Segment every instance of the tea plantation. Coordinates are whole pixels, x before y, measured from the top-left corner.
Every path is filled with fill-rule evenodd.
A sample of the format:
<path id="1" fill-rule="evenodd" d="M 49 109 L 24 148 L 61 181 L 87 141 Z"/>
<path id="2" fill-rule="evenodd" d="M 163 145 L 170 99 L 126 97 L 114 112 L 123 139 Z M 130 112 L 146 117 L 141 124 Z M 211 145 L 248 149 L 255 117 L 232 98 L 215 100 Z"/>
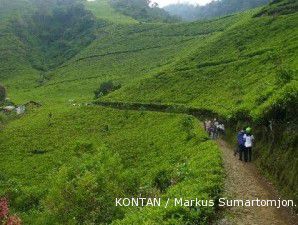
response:
<path id="1" fill-rule="evenodd" d="M 180 218 L 176 224 L 183 224 L 187 221 L 192 222 L 210 219 L 215 210 L 211 207 L 201 210 L 199 214 L 193 209 L 175 208 L 163 209 L 154 209 L 116 208 L 114 202 L 116 197 L 135 196 L 157 196 L 164 197 L 180 195 L 190 198 L 199 197 L 208 199 L 216 199 L 221 189 L 222 171 L 220 156 L 217 146 L 209 140 L 198 123 L 192 117 L 172 114 L 124 111 L 115 110 L 89 106 L 78 108 L 57 106 L 57 108 L 35 110 L 26 116 L 12 122 L 1 133 L 1 179 L 0 194 L 9 197 L 14 210 L 19 213 L 24 222 L 30 224 L 59 224 L 108 223 L 114 220 L 143 221 L 155 223 L 172 221 L 172 214 Z M 47 114 L 48 110 L 53 111 L 53 116 L 50 121 Z M 140 210 L 147 214 L 146 218 L 140 215 Z"/>
<path id="2" fill-rule="evenodd" d="M 153 11 L 139 21 L 136 12 L 125 14 L 107 0 L 85 1 L 0 0 L 0 83 L 5 86 L 9 99 L 16 104 L 23 104 L 31 100 L 41 103 L 41 107 L 29 110 L 22 116 L 9 116 L 0 112 L 0 198 L 5 195 L 10 201 L 11 210 L 26 224 L 208 224 L 215 219 L 216 207 L 126 207 L 115 207 L 115 197 L 138 196 L 170 198 L 179 197 L 217 200 L 223 188 L 224 173 L 220 151 L 215 143 L 208 139 L 198 120 L 191 116 L 171 113 L 149 112 L 144 108 L 133 111 L 107 108 L 90 104 L 98 102 L 138 103 L 175 105 L 213 112 L 227 124 L 227 141 L 233 143 L 235 132 L 243 125 L 251 125 L 258 139 L 256 147 L 256 162 L 263 174 L 271 179 L 284 196 L 298 200 L 297 135 L 297 76 L 298 26 L 297 2 L 292 0 L 276 1 L 264 7 L 211 20 L 184 23 Z M 116 88 L 109 90 L 102 97 L 97 90 L 105 84 L 115 84 Z M 268 123 L 273 124 L 272 132 L 268 135 Z"/>

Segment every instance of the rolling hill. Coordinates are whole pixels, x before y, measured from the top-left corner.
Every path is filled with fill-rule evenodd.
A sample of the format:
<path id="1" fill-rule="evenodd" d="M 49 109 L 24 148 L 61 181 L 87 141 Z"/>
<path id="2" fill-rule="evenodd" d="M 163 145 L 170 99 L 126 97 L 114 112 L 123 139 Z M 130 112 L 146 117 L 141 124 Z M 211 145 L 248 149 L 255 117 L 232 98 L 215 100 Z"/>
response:
<path id="1" fill-rule="evenodd" d="M 165 10 L 171 15 L 178 16 L 187 21 L 203 20 L 215 18 L 243 11 L 262 6 L 270 3 L 270 0 L 240 0 L 236 1 L 232 0 L 216 0 L 202 6 L 200 5 L 195 5 L 184 3 L 171 4 L 164 7 Z"/>
<path id="2" fill-rule="evenodd" d="M 227 140 L 233 143 L 235 133 L 241 126 L 252 125 L 257 138 L 256 151 L 256 162 L 262 172 L 274 182 L 285 196 L 298 200 L 297 167 L 297 99 L 298 95 L 297 68 L 298 35 L 297 24 L 297 2 L 292 0 L 276 1 L 264 7 L 211 20 L 186 23 L 175 21 L 165 22 L 163 12 L 157 21 L 149 12 L 145 19 L 138 17 L 137 7 L 130 11 L 122 11 L 106 0 L 91 2 L 82 1 L 0 0 L 0 81 L 8 91 L 8 97 L 18 105 L 33 100 L 41 103 L 42 107 L 30 110 L 24 115 L 8 122 L 0 132 L 0 155 L 1 159 L 0 196 L 8 196 L 13 210 L 28 224 L 158 224 L 206 224 L 214 218 L 215 207 L 198 210 L 179 208 L 160 209 L 136 208 L 118 209 L 110 199 L 116 195 L 174 196 L 179 193 L 186 198 L 196 197 L 217 199 L 223 187 L 223 170 L 219 149 L 206 135 L 196 120 L 190 116 L 166 113 L 148 112 L 143 108 L 136 112 L 106 108 L 89 104 L 99 102 L 173 105 L 214 112 L 227 126 Z M 95 100 L 94 93 L 103 83 L 109 81 L 120 84 L 121 88 Z"/>

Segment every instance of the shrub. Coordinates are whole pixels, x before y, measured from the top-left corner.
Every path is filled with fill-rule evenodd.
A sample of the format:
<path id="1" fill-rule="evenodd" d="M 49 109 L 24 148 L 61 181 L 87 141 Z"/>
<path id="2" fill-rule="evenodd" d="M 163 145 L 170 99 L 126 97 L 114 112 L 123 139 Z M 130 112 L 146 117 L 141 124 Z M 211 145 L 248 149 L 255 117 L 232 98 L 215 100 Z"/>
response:
<path id="1" fill-rule="evenodd" d="M 8 216 L 9 210 L 8 206 L 8 202 L 6 198 L 1 198 L 0 201 L 0 221 L 2 221 Z"/>
<path id="2" fill-rule="evenodd" d="M 185 117 L 182 121 L 182 127 L 183 129 L 186 133 L 187 134 L 186 139 L 188 141 L 190 140 L 196 136 L 194 132 L 194 122 L 192 117 L 190 115 L 189 117 Z"/>
<path id="3" fill-rule="evenodd" d="M 160 190 L 162 192 L 164 192 L 171 184 L 171 178 L 168 171 L 164 170 L 162 170 L 158 172 L 154 179 L 154 186 Z"/>
<path id="4" fill-rule="evenodd" d="M 7 220 L 5 224 L 6 225 L 21 225 L 21 221 L 19 217 L 15 215 L 11 216 L 7 219 Z"/>
<path id="5" fill-rule="evenodd" d="M 10 215 L 9 210 L 9 206 L 7 198 L 0 198 L 0 224 L 7 225 L 21 225 L 21 220 L 18 216 L 14 215 Z"/>
<path id="6" fill-rule="evenodd" d="M 41 225 L 49 221 L 53 224 L 90 224 L 109 223 L 115 218 L 121 218 L 122 216 L 121 209 L 117 208 L 112 200 L 117 196 L 121 196 L 122 189 L 121 184 L 121 164 L 118 156 L 113 155 L 103 147 L 97 155 L 86 154 L 73 160 L 69 165 L 64 165 L 52 179 L 52 184 L 47 196 L 43 203 L 45 210 L 41 220 L 45 221 L 39 221 Z"/>
<path id="7" fill-rule="evenodd" d="M 100 85 L 99 89 L 95 90 L 95 97 L 96 99 L 102 96 L 109 94 L 109 93 L 119 89 L 121 88 L 121 84 L 116 84 L 112 82 L 114 81 L 106 81 L 108 82 L 104 82 Z"/>

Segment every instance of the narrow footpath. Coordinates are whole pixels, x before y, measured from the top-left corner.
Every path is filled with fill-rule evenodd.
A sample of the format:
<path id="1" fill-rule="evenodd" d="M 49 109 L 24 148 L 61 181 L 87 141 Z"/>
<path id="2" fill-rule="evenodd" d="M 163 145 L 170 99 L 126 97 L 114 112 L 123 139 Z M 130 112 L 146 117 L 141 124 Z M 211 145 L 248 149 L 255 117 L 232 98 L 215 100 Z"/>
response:
<path id="1" fill-rule="evenodd" d="M 250 163 L 245 163 L 239 160 L 238 161 L 238 156 L 234 156 L 232 148 L 223 140 L 218 140 L 217 142 L 222 152 L 223 160 L 226 173 L 224 196 L 230 199 L 256 199 L 273 200 L 279 198 L 278 194 L 274 187 L 269 183 L 266 180 L 257 170 L 254 164 Z M 227 209 L 227 213 L 223 219 L 219 223 L 219 225 L 297 225 L 298 221 L 297 216 L 292 215 L 289 209 L 285 208 L 278 209 L 274 207 L 233 207 Z"/>
<path id="2" fill-rule="evenodd" d="M 230 199 L 239 199 L 248 200 L 246 199 L 275 200 L 282 199 L 273 185 L 266 180 L 258 171 L 256 167 L 253 163 L 245 163 L 239 160 L 238 157 L 233 155 L 233 148 L 222 139 L 217 140 L 218 145 L 222 152 L 223 161 L 226 175 L 223 197 Z M 261 207 L 229 207 L 224 212 L 224 217 L 216 225 L 298 225 L 298 216 L 293 214 L 289 208 Z M 183 113 L 195 116 L 198 120 L 203 119 L 204 115 L 211 114 L 207 111 L 201 111 L 197 109 L 191 110 L 187 112 L 171 111 L 167 110 L 169 106 L 167 105 L 161 105 L 137 103 L 99 102 L 96 104 L 106 107 L 116 108 L 122 110 L 140 110 L 140 107 L 144 107 L 146 111 L 151 111 L 171 113 Z"/>

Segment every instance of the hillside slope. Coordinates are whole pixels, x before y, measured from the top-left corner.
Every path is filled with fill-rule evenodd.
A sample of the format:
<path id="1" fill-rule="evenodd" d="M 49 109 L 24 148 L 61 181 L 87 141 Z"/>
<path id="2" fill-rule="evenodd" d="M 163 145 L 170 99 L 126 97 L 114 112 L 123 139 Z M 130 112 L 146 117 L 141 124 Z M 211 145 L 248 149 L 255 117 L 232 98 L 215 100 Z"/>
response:
<path id="1" fill-rule="evenodd" d="M 234 143 L 235 133 L 243 126 L 252 125 L 258 138 L 255 149 L 256 160 L 262 171 L 288 196 L 296 200 L 298 196 L 297 181 L 297 140 L 298 78 L 297 74 L 298 64 L 298 32 L 297 27 L 298 15 L 295 1 L 278 1 L 259 11 L 255 10 L 241 15 L 234 25 L 200 44 L 193 45 L 190 53 L 170 66 L 163 68 L 154 74 L 133 84 L 124 87 L 99 100 L 102 101 L 156 103 L 171 105 L 186 105 L 194 108 L 210 110 L 216 113 L 230 125 L 229 140 Z"/>
<path id="2" fill-rule="evenodd" d="M 192 117 L 145 112 L 141 107 L 139 112 L 123 111 L 81 106 L 94 101 L 94 92 L 103 82 L 111 81 L 121 85 L 120 89 L 102 97 L 97 101 L 118 102 L 130 102 L 178 105 L 212 111 L 228 123 L 227 139 L 232 141 L 240 126 L 253 125 L 257 141 L 255 156 L 262 171 L 276 183 L 286 196 L 298 201 L 297 136 L 297 116 L 298 17 L 296 1 L 277 1 L 265 7 L 209 21 L 188 23 L 171 23 L 155 22 L 143 23 L 110 7 L 105 0 L 93 3 L 77 1 L 72 7 L 61 5 L 47 8 L 44 21 L 35 18 L 38 6 L 31 2 L 45 3 L 39 0 L 21 2 L 1 0 L 6 2 L 6 10 L 1 12 L 0 30 L 0 82 L 4 84 L 12 101 L 21 104 L 31 100 L 42 102 L 42 108 L 31 111 L 7 125 L 0 133 L 0 150 L 2 171 L 0 175 L 0 195 L 8 195 L 12 202 L 12 208 L 29 224 L 82 224 L 86 223 L 147 224 L 165 223 L 172 224 L 204 224 L 213 218 L 214 208 L 204 210 L 172 209 L 165 211 L 158 209 L 142 209 L 143 217 L 137 209 L 119 210 L 110 203 L 102 215 L 98 210 L 111 195 L 124 194 L 173 196 L 182 192 L 188 197 L 217 198 L 222 188 L 222 169 L 219 149 L 210 141 Z M 88 183 L 88 194 L 84 196 L 84 183 Z M 177 171 L 183 177 L 176 183 Z M 109 171 L 109 167 L 122 169 Z M 71 21 L 64 20 L 71 14 Z M 175 177 L 173 187 L 169 185 Z M 73 16 L 80 11 L 80 17 Z M 139 179 L 135 181 L 133 177 L 138 175 Z M 56 0 L 46 2 L 56 4 Z M 102 186 L 107 186 L 107 191 L 103 190 Z M 97 198 L 100 192 L 103 199 Z"/>
<path id="3" fill-rule="evenodd" d="M 97 18 L 105 20 L 111 22 L 115 24 L 133 24 L 138 22 L 137 20 L 133 19 L 133 18 L 120 13 L 115 10 L 110 4 L 110 0 L 98 0 L 96 1 L 88 1 L 84 4 L 86 4 L 86 8 L 92 12 Z"/>
<path id="4" fill-rule="evenodd" d="M 163 7 L 171 15 L 179 16 L 180 17 L 187 21 L 203 20 L 220 17 L 258 7 L 268 4 L 271 0 L 240 0 L 236 1 L 232 0 L 219 0 L 213 1 L 207 4 L 202 6 L 198 5 L 198 6 L 182 3 L 173 4 Z"/>
<path id="5" fill-rule="evenodd" d="M 184 219 L 176 220 L 176 224 L 195 223 L 200 220 L 208 220 L 212 219 L 215 207 L 207 207 L 203 209 L 199 213 L 186 207 L 153 208 L 149 207 L 116 207 L 114 203 L 116 197 L 137 196 L 154 196 L 164 198 L 177 195 L 188 198 L 194 197 L 213 199 L 217 198 L 222 186 L 222 171 L 220 153 L 215 143 L 209 140 L 200 126 L 194 118 L 182 115 L 175 115 L 160 113 L 121 111 L 96 107 L 74 107 L 70 106 L 37 109 L 20 119 L 12 122 L 0 133 L 0 155 L 1 159 L 0 184 L 0 195 L 9 198 L 12 207 L 21 217 L 25 224 L 60 224 L 109 223 L 118 220 L 117 224 L 171 223 L 174 214 Z M 52 120 L 47 119 L 50 111 L 53 115 Z"/>
<path id="6" fill-rule="evenodd" d="M 286 86 L 296 86 L 297 76 L 297 47 L 298 43 L 296 30 L 298 14 L 281 15 L 274 18 L 270 17 L 252 17 L 256 12 L 252 12 L 250 18 L 241 17 L 238 23 L 215 37 L 193 46 L 191 53 L 186 57 L 182 57 L 179 62 L 141 81 L 136 85 L 132 85 L 113 93 L 106 98 L 107 100 L 126 101 L 171 103 L 186 104 L 199 108 L 210 109 L 225 116 L 231 116 L 238 111 L 245 111 L 254 116 L 258 108 L 264 104 L 278 91 Z"/>
<path id="7" fill-rule="evenodd" d="M 78 54 L 54 69 L 43 71 L 40 83 L 35 76 L 36 81 L 27 85 L 19 85 L 15 83 L 13 78 L 3 80 L 4 83 L 11 92 L 11 96 L 19 101 L 23 101 L 29 98 L 33 98 L 40 101 L 66 101 L 69 99 L 93 99 L 93 93 L 103 81 L 113 80 L 118 82 L 125 86 L 142 78 L 161 70 L 164 66 L 169 67 L 183 56 L 190 54 L 192 46 L 199 44 L 204 43 L 237 22 L 237 15 L 220 20 L 203 23 L 181 24 L 108 24 L 101 28 L 95 29 L 94 33 L 97 38 L 85 48 L 82 48 Z M 17 62 L 12 60 L 10 65 L 14 66 Z M 76 90 L 79 85 L 80 91 Z M 63 89 L 63 94 L 59 91 Z"/>

